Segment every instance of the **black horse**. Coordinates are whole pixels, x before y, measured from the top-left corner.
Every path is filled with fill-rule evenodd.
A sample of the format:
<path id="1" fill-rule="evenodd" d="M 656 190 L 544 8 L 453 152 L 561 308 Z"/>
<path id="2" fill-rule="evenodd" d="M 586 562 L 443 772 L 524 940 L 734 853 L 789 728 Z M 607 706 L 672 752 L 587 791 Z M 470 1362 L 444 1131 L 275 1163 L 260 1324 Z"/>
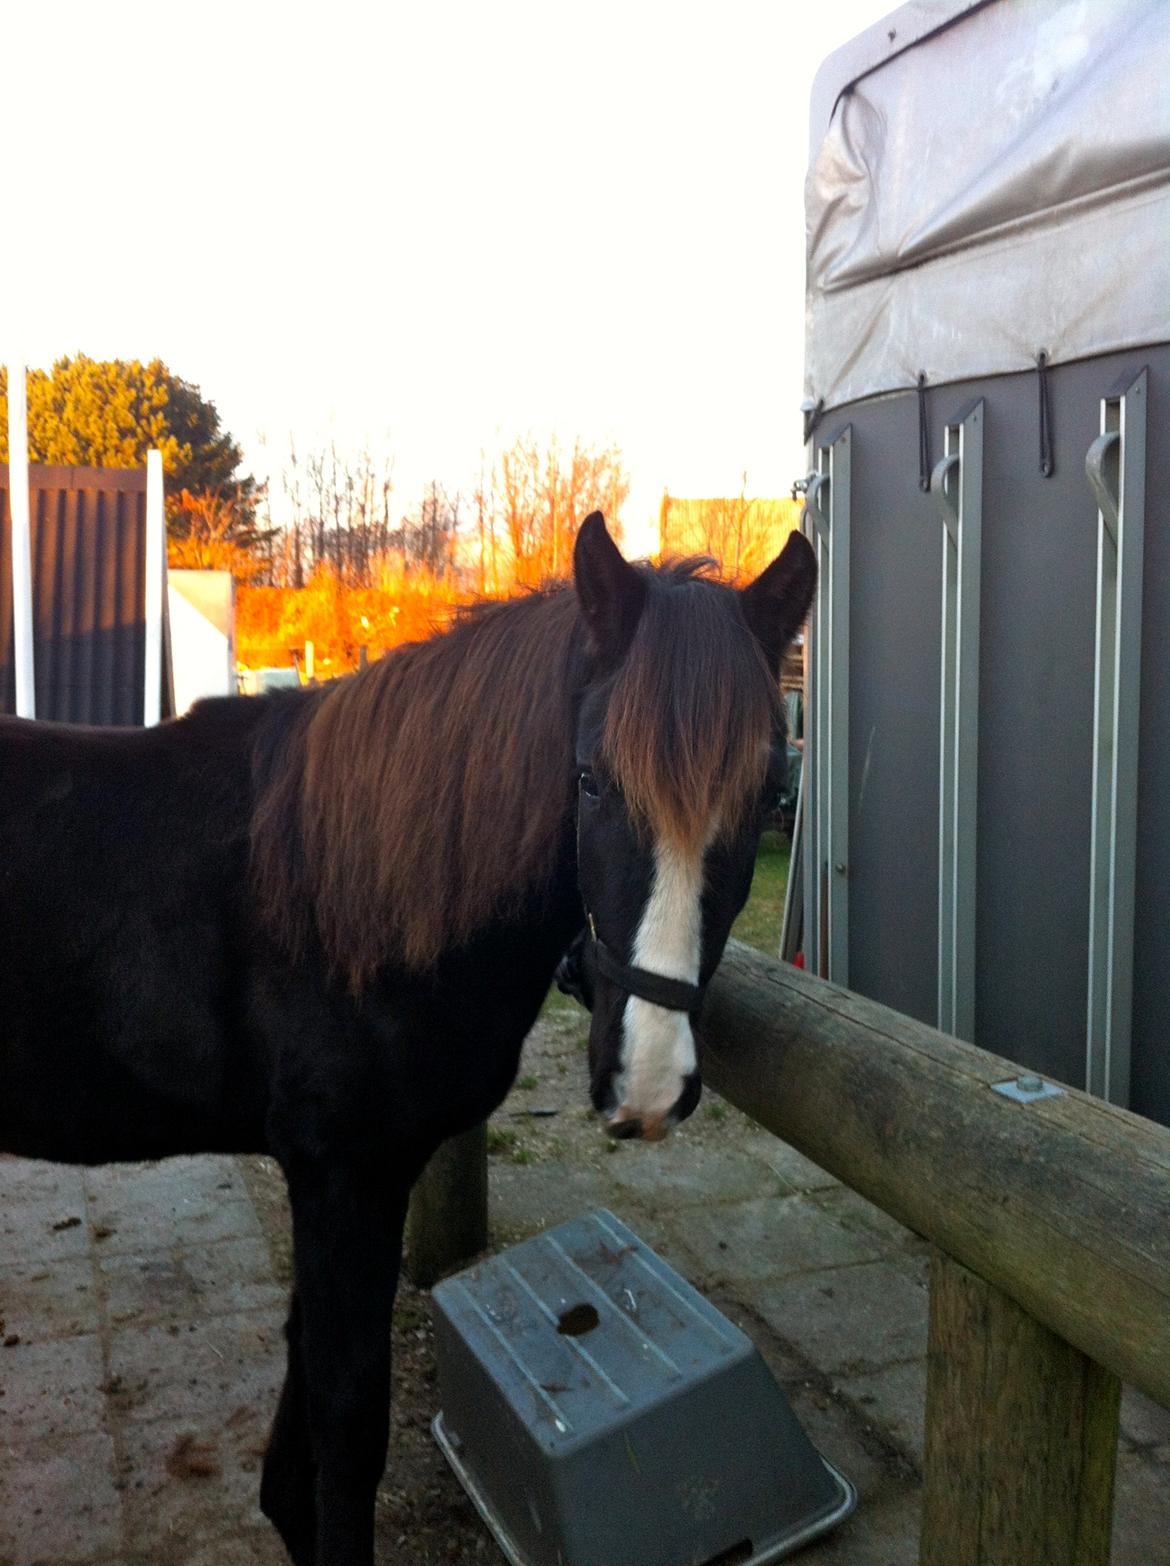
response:
<path id="1" fill-rule="evenodd" d="M 440 1140 L 480 1122 L 503 1100 L 561 954 L 588 928 L 577 984 L 591 1000 L 591 1098 L 616 1134 L 657 1138 L 695 1106 L 700 1088 L 692 1018 L 748 890 L 760 819 L 783 783 L 785 748 L 776 678 L 780 657 L 810 606 L 816 567 L 800 536 L 744 591 L 711 580 L 697 561 L 656 570 L 624 561 L 597 513 L 582 525 L 575 548 L 574 584 L 469 611 L 454 628 L 326 689 L 202 703 L 187 718 L 146 731 L 98 731 L 0 719 L 0 1148 L 36 1157 L 93 1164 L 197 1151 L 270 1152 L 288 1179 L 296 1250 L 285 1378 L 264 1465 L 260 1500 L 298 1566 L 371 1566 L 374 1502 L 388 1441 L 390 1322 L 409 1189 Z"/>

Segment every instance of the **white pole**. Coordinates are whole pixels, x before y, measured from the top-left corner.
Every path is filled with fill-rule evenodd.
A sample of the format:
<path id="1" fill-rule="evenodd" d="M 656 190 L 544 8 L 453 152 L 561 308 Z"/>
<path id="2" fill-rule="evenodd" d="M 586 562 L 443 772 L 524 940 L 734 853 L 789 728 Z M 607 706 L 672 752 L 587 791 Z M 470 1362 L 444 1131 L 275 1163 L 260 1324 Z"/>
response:
<path id="1" fill-rule="evenodd" d="M 163 599 L 166 574 L 166 541 L 162 455 L 158 449 L 147 451 L 146 531 L 145 542 L 145 632 L 144 725 L 153 726 L 160 722 L 161 702 L 163 620 Z"/>
<path id="2" fill-rule="evenodd" d="M 16 714 L 28 718 L 35 718 L 35 696 L 29 476 L 28 467 L 26 370 L 24 363 L 8 366 L 9 499 L 11 539 Z"/>

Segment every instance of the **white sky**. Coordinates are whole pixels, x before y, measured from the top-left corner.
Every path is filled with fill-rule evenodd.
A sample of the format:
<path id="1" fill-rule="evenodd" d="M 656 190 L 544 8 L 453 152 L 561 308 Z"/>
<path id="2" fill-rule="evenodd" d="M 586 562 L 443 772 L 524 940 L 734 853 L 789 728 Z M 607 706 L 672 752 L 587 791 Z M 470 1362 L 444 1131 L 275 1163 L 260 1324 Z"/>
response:
<path id="1" fill-rule="evenodd" d="M 783 494 L 804 463 L 799 437 L 803 316 L 803 185 L 810 83 L 823 57 L 894 7 L 883 0 L 721 0 L 703 5 L 661 0 L 503 0 L 301 4 L 11 4 L 5 6 L 5 217 L 0 263 L 0 352 L 45 367 L 62 353 L 162 359 L 213 398 L 257 476 L 274 475 L 274 511 L 290 432 L 302 448 L 328 439 L 395 452 L 397 508 L 407 510 L 432 475 L 455 487 L 471 482 L 480 453 L 527 431 L 618 441 L 635 484 L 626 514 L 633 544 L 667 484 L 675 494 L 737 493 L 744 470 L 752 493 Z"/>

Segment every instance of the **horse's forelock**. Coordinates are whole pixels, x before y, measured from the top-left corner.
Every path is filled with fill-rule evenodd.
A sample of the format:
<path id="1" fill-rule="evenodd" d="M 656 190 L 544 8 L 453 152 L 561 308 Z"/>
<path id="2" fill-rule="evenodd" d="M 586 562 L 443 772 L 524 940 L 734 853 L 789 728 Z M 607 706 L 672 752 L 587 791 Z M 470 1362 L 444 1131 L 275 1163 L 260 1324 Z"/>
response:
<path id="1" fill-rule="evenodd" d="M 770 739 L 779 709 L 778 688 L 742 619 L 731 589 L 684 572 L 663 574 L 655 580 L 627 658 L 615 680 L 603 730 L 602 753 L 633 814 L 660 837 L 692 850 L 718 831 L 732 831 L 763 783 Z"/>

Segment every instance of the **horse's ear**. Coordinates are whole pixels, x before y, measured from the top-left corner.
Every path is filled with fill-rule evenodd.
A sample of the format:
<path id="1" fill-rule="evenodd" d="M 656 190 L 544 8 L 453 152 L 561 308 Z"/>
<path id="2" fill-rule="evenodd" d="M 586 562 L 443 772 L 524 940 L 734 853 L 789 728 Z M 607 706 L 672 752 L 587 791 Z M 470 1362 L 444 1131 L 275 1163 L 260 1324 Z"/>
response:
<path id="1" fill-rule="evenodd" d="M 779 556 L 741 593 L 741 604 L 747 624 L 761 646 L 773 672 L 778 674 L 781 660 L 787 647 L 805 620 L 815 592 L 817 573 L 815 553 L 809 541 L 800 532 L 792 532 Z"/>
<path id="2" fill-rule="evenodd" d="M 574 585 L 594 650 L 604 665 L 611 666 L 621 661 L 630 644 L 645 601 L 646 585 L 642 575 L 624 559 L 608 532 L 602 514 L 595 511 L 585 519 L 578 532 L 574 549 Z"/>

